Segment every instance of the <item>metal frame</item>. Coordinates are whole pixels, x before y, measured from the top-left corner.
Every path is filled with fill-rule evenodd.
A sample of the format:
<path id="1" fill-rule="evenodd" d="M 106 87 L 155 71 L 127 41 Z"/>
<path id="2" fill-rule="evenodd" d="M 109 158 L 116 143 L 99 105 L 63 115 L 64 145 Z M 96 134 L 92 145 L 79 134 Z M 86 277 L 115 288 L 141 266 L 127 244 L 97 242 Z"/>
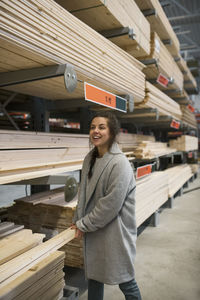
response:
<path id="1" fill-rule="evenodd" d="M 13 93 L 5 102 L 4 104 L 0 103 L 0 111 L 2 111 L 7 117 L 11 123 L 15 128 L 16 130 L 20 130 L 20 129 L 16 123 L 13 119 L 8 113 L 6 109 L 6 106 L 14 99 L 17 94 L 18 93 Z"/>
<path id="2" fill-rule="evenodd" d="M 122 36 L 127 35 L 128 35 L 130 39 L 134 40 L 135 38 L 135 34 L 133 29 L 128 27 L 120 27 L 122 28 L 118 28 L 109 30 L 104 30 L 100 32 L 99 33 L 105 37 L 109 39 Z"/>

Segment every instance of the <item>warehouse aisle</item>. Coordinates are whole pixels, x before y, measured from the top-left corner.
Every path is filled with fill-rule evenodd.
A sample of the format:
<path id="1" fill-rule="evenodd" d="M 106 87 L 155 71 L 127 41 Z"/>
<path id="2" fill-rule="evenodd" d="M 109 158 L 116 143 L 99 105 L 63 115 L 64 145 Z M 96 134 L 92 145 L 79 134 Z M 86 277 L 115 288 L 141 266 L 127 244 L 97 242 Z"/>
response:
<path id="1" fill-rule="evenodd" d="M 200 300 L 200 208 L 200 175 L 194 182 L 190 183 L 188 189 L 184 188 L 184 194 L 180 197 L 175 198 L 173 209 L 164 209 L 160 216 L 159 227 L 149 227 L 138 237 L 137 248 L 137 255 L 135 267 L 136 269 L 136 278 L 141 290 L 143 300 Z M 117 286 L 109 286 L 105 285 L 105 300 L 125 300 Z M 80 300 L 87 300 L 87 291 L 80 298 Z"/>

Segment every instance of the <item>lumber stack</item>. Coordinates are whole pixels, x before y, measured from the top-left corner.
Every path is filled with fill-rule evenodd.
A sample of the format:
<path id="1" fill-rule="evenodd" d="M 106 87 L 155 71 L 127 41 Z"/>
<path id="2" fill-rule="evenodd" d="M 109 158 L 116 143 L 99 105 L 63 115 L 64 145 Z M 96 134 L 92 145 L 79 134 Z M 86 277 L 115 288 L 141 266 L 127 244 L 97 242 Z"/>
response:
<path id="1" fill-rule="evenodd" d="M 15 233 L 22 230 L 24 227 L 24 225 L 17 225 L 11 222 L 2 222 L 4 223 L 0 223 L 0 238 L 2 238 L 14 233 Z"/>
<path id="2" fill-rule="evenodd" d="M 186 164 L 182 164 L 184 165 L 177 165 L 179 166 L 169 168 L 164 171 L 163 171 L 168 177 L 168 195 L 169 197 L 173 197 L 178 190 L 180 190 L 185 183 L 192 177 L 192 172 L 190 166 Z"/>
<path id="3" fill-rule="evenodd" d="M 198 150 L 198 137 L 186 135 L 182 135 L 182 136 L 175 139 L 173 139 L 169 140 L 169 143 L 170 147 L 178 149 L 176 150 L 178 151 L 185 151 Z"/>
<path id="4" fill-rule="evenodd" d="M 190 103 L 191 102 L 188 94 L 185 90 L 184 88 L 183 90 L 177 91 L 173 90 L 175 91 L 172 90 L 168 92 L 170 93 L 167 93 L 169 97 L 170 97 L 180 104 L 180 105 L 183 104 L 181 105 L 185 104 L 185 105 Z"/>
<path id="5" fill-rule="evenodd" d="M 159 37 L 155 32 L 151 32 L 151 51 L 149 56 L 145 56 L 140 58 L 141 61 L 147 65 L 145 69 L 144 70 L 145 76 L 146 74 L 147 79 L 156 80 L 158 76 L 160 73 L 168 78 L 173 80 L 172 82 L 168 84 L 168 88 L 170 85 L 170 89 L 182 89 L 183 87 L 183 75 L 168 50 L 162 42 Z M 166 88 L 161 85 L 158 85 L 159 88 L 162 89 L 166 90 Z M 151 60 L 155 60 L 152 62 L 151 64 Z"/>
<path id="6" fill-rule="evenodd" d="M 167 146 L 167 143 L 158 142 L 144 141 L 140 143 L 133 152 L 134 156 L 139 159 L 150 159 L 161 156 L 166 155 L 172 153 L 176 151 L 176 149 L 171 148 Z"/>
<path id="7" fill-rule="evenodd" d="M 146 80 L 145 98 L 143 102 L 136 105 L 136 108 L 146 108 L 148 107 L 156 109 L 160 115 L 167 115 L 177 119 L 180 120 L 181 118 L 182 113 L 179 104 L 177 103 L 163 92 L 161 91 L 156 87 L 147 81 Z"/>
<path id="8" fill-rule="evenodd" d="M 47 238 L 48 239 L 57 234 L 61 232 L 65 229 L 71 226 L 74 213 L 77 203 L 77 197 L 68 203 L 64 201 L 64 190 L 62 189 L 58 189 L 46 192 L 40 193 L 19 199 L 15 200 L 15 204 L 8 209 L 8 218 L 18 224 L 23 224 L 27 228 L 31 228 L 34 232 L 38 232 L 45 233 Z M 61 247 L 63 248 L 59 249 L 65 252 L 65 265 L 82 268 L 83 266 L 83 260 L 82 241 L 76 239 Z"/>
<path id="9" fill-rule="evenodd" d="M 137 226 L 139 226 L 147 219 L 163 204 L 168 200 L 168 190 L 167 175 L 162 172 L 155 172 L 151 174 L 136 181 L 136 220 Z"/>
<path id="10" fill-rule="evenodd" d="M 184 89 L 196 89 L 197 87 L 197 83 L 190 70 L 187 65 L 186 61 L 180 56 L 179 57 L 179 61 L 178 59 L 177 64 L 183 74 L 184 78 Z"/>
<path id="11" fill-rule="evenodd" d="M 65 88 L 62 77 L 41 80 L 38 82 L 33 82 L 7 87 L 5 89 L 41 97 L 48 99 L 68 99 L 84 97 L 84 92 L 83 83 L 86 81 L 117 94 L 130 94 L 134 96 L 135 102 L 140 102 L 144 97 L 144 93 L 145 75 L 141 72 L 144 66 L 132 56 L 101 35 L 78 19 L 52 0 L 39 0 L 23 1 L 5 0 L 1 1 L 2 11 L 2 32 L 0 54 L 1 59 L 0 70 L 1 72 L 69 63 L 73 65 L 79 81 L 76 90 L 72 93 L 68 93 Z"/>
<path id="12" fill-rule="evenodd" d="M 144 16 L 134 1 L 130 0 L 122 1 L 110 0 L 106 1 L 102 0 L 88 0 L 72 1 L 56 0 L 56 2 L 66 9 L 76 17 L 81 20 L 92 28 L 101 33 L 105 35 L 109 33 L 116 36 L 115 37 L 107 36 L 111 41 L 132 55 L 137 58 L 141 56 L 148 55 L 150 52 L 150 27 L 149 23 Z M 119 33 L 117 34 L 115 30 L 128 27 L 133 30 L 134 36 L 131 38 L 128 33 L 123 35 Z"/>
<path id="13" fill-rule="evenodd" d="M 133 151 L 139 144 L 140 143 L 145 140 L 146 141 L 150 141 L 154 142 L 155 141 L 155 137 L 153 136 L 144 135 L 140 134 L 120 133 L 118 136 L 118 143 L 121 150 L 126 152 L 127 151 Z"/>
<path id="14" fill-rule="evenodd" d="M 39 245 L 41 245 L 45 235 L 40 233 L 32 233 L 32 230 L 28 229 L 23 229 L 15 233 L 10 234 L 8 229 L 8 235 L 0 239 L 0 267 L 1 271 L 0 288 L 0 299 L 2 300 L 41 299 L 60 299 L 63 294 L 63 288 L 65 284 L 64 278 L 64 274 L 62 270 L 64 266 L 64 253 L 60 251 L 55 251 L 46 258 L 42 260 L 37 264 L 35 264 L 26 271 L 21 274 L 17 274 L 14 262 L 25 257 L 29 250 L 34 249 Z M 13 262 L 13 267 L 10 273 L 11 277 L 14 274 L 15 279 L 6 278 L 7 266 L 9 267 Z M 0 224 L 0 228 L 7 227 L 9 222 L 4 222 Z M 3 280 L 4 276 L 6 280 Z"/>
<path id="15" fill-rule="evenodd" d="M 85 156 L 89 150 L 88 135 L 64 134 L 47 133 L 37 132 L 8 131 L 0 130 L 0 147 L 1 151 L 0 162 L 0 182 L 1 184 L 50 175 L 70 171 L 82 169 L 82 163 Z"/>
<path id="16" fill-rule="evenodd" d="M 182 115 L 182 121 L 184 122 L 191 127 L 196 128 L 197 128 L 197 122 L 195 116 L 196 115 L 192 112 L 191 111 L 187 106 L 183 105 L 181 105 Z"/>
<path id="17" fill-rule="evenodd" d="M 193 174 L 197 174 L 199 170 L 199 168 L 198 164 L 189 164 L 190 167 Z"/>
<path id="18" fill-rule="evenodd" d="M 180 46 L 179 41 L 167 17 L 161 5 L 158 0 L 135 0 L 135 1 L 138 6 L 142 11 L 149 10 L 155 10 L 155 14 L 152 14 L 148 16 L 146 16 L 148 21 L 149 21 L 151 27 L 151 31 L 155 31 L 163 42 L 166 42 L 166 46 L 170 53 L 173 57 L 177 57 L 179 56 Z"/>

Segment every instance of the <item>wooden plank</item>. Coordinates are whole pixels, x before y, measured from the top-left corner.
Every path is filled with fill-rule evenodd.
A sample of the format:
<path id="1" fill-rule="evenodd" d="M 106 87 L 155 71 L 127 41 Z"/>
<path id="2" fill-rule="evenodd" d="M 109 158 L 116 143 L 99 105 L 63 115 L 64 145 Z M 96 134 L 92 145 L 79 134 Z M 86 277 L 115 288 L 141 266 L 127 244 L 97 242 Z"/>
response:
<path id="1" fill-rule="evenodd" d="M 75 230 L 73 230 L 69 228 L 60 233 L 51 239 L 26 252 L 25 254 L 22 254 L 8 262 L 0 266 L 1 277 L 0 284 L 0 288 L 4 286 L 13 280 L 21 274 L 25 272 L 35 264 L 39 262 L 46 257 L 51 253 L 58 249 L 73 239 L 74 239 L 75 235 Z"/>

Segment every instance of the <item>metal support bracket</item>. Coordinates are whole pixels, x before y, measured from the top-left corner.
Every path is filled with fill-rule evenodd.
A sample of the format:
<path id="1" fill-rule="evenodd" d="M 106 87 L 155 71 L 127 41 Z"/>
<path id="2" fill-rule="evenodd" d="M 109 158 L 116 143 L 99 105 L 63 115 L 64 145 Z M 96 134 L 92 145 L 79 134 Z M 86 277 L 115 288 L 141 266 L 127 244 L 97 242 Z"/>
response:
<path id="1" fill-rule="evenodd" d="M 77 85 L 77 78 L 76 73 L 72 65 L 70 64 L 65 64 L 61 65 L 55 65 L 37 68 L 19 70 L 15 71 L 0 73 L 0 87 L 2 87 L 19 84 L 45 79 L 52 78 L 65 75 L 64 76 L 64 80 L 66 88 L 69 92 L 73 92 Z"/>
<path id="2" fill-rule="evenodd" d="M 149 65 L 153 64 L 158 65 L 159 60 L 157 59 L 151 59 L 147 60 L 141 60 L 139 61 L 145 65 Z"/>
<path id="3" fill-rule="evenodd" d="M 15 128 L 16 130 L 20 130 L 20 129 L 16 123 L 13 119 L 9 114 L 6 109 L 6 106 L 14 99 L 17 94 L 18 93 L 13 93 L 6 101 L 4 104 L 0 103 L 0 111 L 2 111 L 7 117 L 11 123 Z"/>
<path id="4" fill-rule="evenodd" d="M 154 212 L 151 216 L 150 222 L 150 226 L 157 227 L 159 224 L 159 210 L 158 210 Z"/>
<path id="5" fill-rule="evenodd" d="M 135 38 L 135 34 L 133 29 L 128 27 L 120 27 L 122 28 L 118 28 L 110 30 L 104 30 L 100 32 L 99 33 L 105 37 L 109 39 L 112 38 L 119 37 L 121 36 L 128 35 L 130 39 L 134 40 Z"/>
<path id="6" fill-rule="evenodd" d="M 173 44 L 171 39 L 166 39 L 161 41 L 164 43 L 162 44 L 167 45 L 172 45 Z"/>
<path id="7" fill-rule="evenodd" d="M 134 97 L 131 95 L 127 95 L 126 98 L 128 101 L 128 108 L 129 112 L 133 112 L 134 110 Z"/>
<path id="8" fill-rule="evenodd" d="M 145 9 L 147 10 L 142 10 L 143 15 L 146 17 L 154 15 L 157 16 L 157 11 L 154 9 Z"/>

